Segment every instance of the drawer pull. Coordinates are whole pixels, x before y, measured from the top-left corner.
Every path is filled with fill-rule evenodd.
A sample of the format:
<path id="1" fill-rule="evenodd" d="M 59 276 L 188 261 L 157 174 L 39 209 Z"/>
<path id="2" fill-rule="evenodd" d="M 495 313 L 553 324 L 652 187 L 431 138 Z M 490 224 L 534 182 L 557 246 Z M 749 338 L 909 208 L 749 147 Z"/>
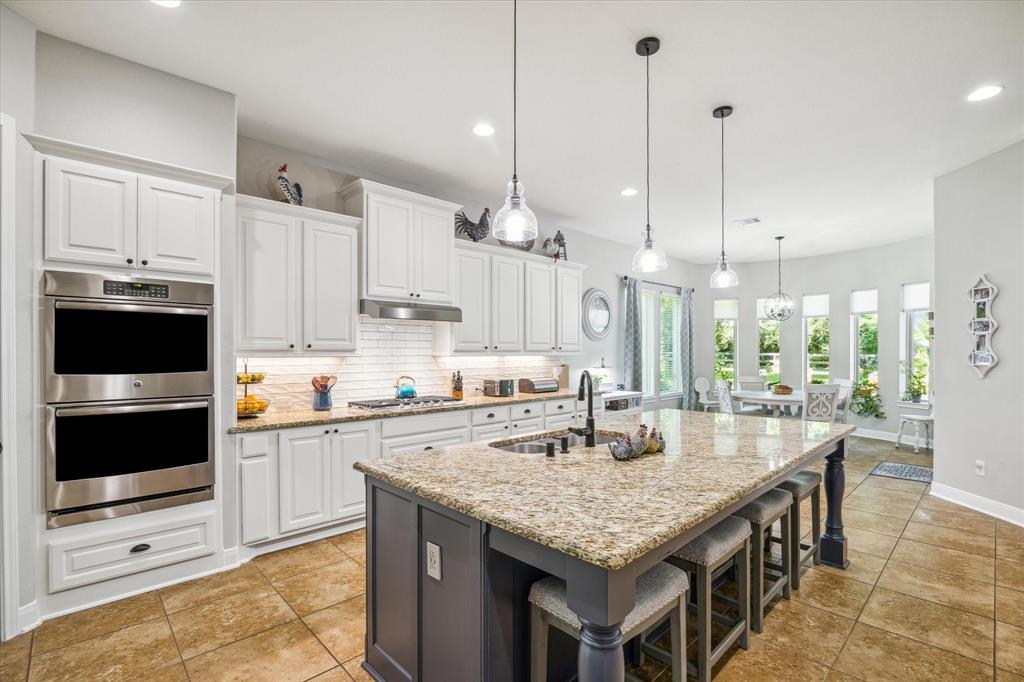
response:
<path id="1" fill-rule="evenodd" d="M 424 451 L 428 450 L 432 450 L 433 448 L 433 446 L 426 446 L 424 449 Z"/>
<path id="2" fill-rule="evenodd" d="M 487 414 L 487 418 L 492 419 L 490 418 L 495 418 L 495 414 L 493 412 Z"/>
<path id="3" fill-rule="evenodd" d="M 130 553 L 135 554 L 143 552 L 151 549 L 151 545 L 146 543 L 141 543 L 134 546 L 130 549 Z"/>
<path id="4" fill-rule="evenodd" d="M 564 409 L 564 405 L 558 405 L 557 408 L 558 410 L 562 410 Z"/>
<path id="5" fill-rule="evenodd" d="M 531 414 L 532 410 L 528 408 L 524 410 L 524 414 Z"/>

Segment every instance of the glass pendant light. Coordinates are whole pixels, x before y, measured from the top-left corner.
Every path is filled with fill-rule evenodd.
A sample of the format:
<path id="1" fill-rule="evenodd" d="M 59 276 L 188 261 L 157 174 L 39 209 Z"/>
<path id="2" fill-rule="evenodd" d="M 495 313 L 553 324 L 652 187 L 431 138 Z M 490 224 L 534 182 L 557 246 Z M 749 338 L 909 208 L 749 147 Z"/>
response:
<path id="1" fill-rule="evenodd" d="M 661 271 L 667 269 L 667 258 L 664 250 L 655 246 L 650 223 L 650 86 L 649 57 L 657 52 L 660 47 L 660 39 L 653 37 L 648 37 L 639 41 L 636 45 L 636 53 L 645 58 L 646 74 L 646 190 L 647 195 L 646 206 L 647 216 L 646 225 L 642 232 L 645 240 L 633 256 L 632 267 L 633 272 L 645 273 Z"/>
<path id="2" fill-rule="evenodd" d="M 793 299 L 782 291 L 781 282 L 781 242 L 784 236 L 775 236 L 778 244 L 778 285 L 777 292 L 766 300 L 764 304 L 764 313 L 770 319 L 778 321 L 784 321 L 790 318 L 794 311 L 794 306 Z"/>
<path id="3" fill-rule="evenodd" d="M 538 223 L 534 213 L 527 205 L 524 196 L 524 187 L 517 177 L 517 1 L 513 0 L 513 175 L 508 185 L 504 204 L 494 216 L 493 227 L 494 236 L 501 240 L 519 242 L 535 239 L 538 233 Z"/>
<path id="4" fill-rule="evenodd" d="M 725 201 L 725 173 L 724 150 L 724 119 L 733 113 L 733 106 L 721 106 L 713 109 L 713 116 L 721 120 L 721 251 L 719 263 L 710 278 L 710 288 L 728 288 L 738 286 L 739 281 L 737 273 L 729 266 L 725 251 L 724 211 Z"/>

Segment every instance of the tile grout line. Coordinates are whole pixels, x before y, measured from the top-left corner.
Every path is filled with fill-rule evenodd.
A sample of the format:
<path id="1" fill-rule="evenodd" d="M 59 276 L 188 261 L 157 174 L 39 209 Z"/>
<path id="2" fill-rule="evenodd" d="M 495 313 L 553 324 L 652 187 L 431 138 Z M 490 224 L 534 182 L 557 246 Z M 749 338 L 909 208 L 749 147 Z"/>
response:
<path id="1" fill-rule="evenodd" d="M 156 595 L 161 607 L 167 627 L 170 632 L 181 664 L 186 676 L 186 679 L 191 680 L 184 658 L 182 654 L 178 640 L 175 632 L 169 621 L 169 615 L 164 604 L 162 595 L 160 595 L 159 590 L 155 590 Z"/>

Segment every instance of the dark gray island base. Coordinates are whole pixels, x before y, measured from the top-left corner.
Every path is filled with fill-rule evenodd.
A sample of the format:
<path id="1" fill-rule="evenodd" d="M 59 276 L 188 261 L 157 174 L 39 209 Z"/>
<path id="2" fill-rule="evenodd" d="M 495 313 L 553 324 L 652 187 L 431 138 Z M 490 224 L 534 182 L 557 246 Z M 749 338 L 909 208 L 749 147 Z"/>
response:
<path id="1" fill-rule="evenodd" d="M 791 474 L 824 458 L 827 516 L 821 548 L 821 561 L 844 569 L 848 564 L 841 512 L 844 483 L 843 463 L 850 426 L 833 432 L 800 456 L 781 462 L 769 454 L 770 472 L 753 488 L 680 531 L 622 563 L 602 554 L 591 561 L 580 558 L 578 546 L 554 547 L 551 537 L 532 538 L 519 527 L 512 531 L 454 508 L 462 503 L 442 504 L 436 482 L 425 481 L 417 491 L 412 484 L 399 486 L 359 466 L 367 475 L 367 625 L 364 669 L 377 680 L 526 682 L 529 678 L 529 618 L 527 596 L 532 583 L 550 573 L 566 580 L 568 604 L 582 621 L 579 644 L 560 633 L 550 639 L 550 679 L 570 679 L 577 671 L 580 682 L 623 682 L 625 655 L 619 626 L 634 606 L 634 578 Z M 557 523 L 559 515 L 574 512 L 553 507 L 536 513 Z M 488 454 L 499 459 L 521 457 L 495 450 Z M 611 458 L 608 454 L 589 449 L 590 456 Z M 643 415 L 647 423 L 659 420 L 649 413 Z M 453 456 L 472 446 L 455 446 Z M 694 505 L 683 501 L 679 506 L 688 511 Z M 643 519 L 636 520 L 638 530 L 644 527 Z"/>

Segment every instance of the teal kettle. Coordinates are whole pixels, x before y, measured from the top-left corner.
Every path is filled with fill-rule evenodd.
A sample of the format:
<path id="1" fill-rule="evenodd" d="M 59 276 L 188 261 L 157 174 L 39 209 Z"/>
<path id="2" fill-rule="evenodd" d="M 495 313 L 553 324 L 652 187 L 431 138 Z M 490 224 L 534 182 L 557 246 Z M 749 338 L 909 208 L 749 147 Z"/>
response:
<path id="1" fill-rule="evenodd" d="M 414 378 L 404 375 L 399 377 L 398 378 L 394 386 L 396 399 L 408 399 L 415 398 L 417 395 Z"/>

